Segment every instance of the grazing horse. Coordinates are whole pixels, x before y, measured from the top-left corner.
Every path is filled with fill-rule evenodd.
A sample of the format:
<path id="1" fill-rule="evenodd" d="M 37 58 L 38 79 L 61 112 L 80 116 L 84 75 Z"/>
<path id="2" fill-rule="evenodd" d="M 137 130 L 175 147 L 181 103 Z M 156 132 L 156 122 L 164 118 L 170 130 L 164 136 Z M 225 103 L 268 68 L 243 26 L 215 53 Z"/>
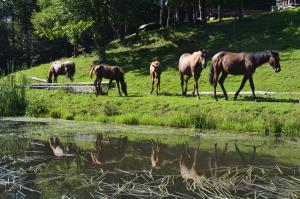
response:
<path id="1" fill-rule="evenodd" d="M 103 136 L 102 134 L 98 134 L 96 140 L 95 147 L 95 151 L 91 153 L 91 157 L 94 164 L 102 165 L 105 164 L 116 164 L 120 163 L 124 159 L 128 140 L 126 135 L 126 137 L 112 138 L 108 137 L 108 145 L 103 143 Z"/>
<path id="2" fill-rule="evenodd" d="M 254 90 L 254 85 L 252 76 L 256 69 L 258 67 L 267 62 L 271 65 L 275 72 L 280 72 L 280 60 L 279 53 L 270 50 L 266 51 L 254 53 L 238 53 L 226 52 L 222 51 L 214 55 L 212 59 L 211 70 L 210 69 L 209 79 L 210 83 L 214 85 L 214 96 L 217 101 L 216 93 L 216 89 L 218 81 L 224 93 L 225 98 L 227 101 L 228 97 L 225 88 L 223 84 L 228 74 L 235 75 L 244 75 L 241 85 L 237 92 L 235 93 L 234 100 L 236 100 L 238 96 L 240 91 L 242 90 L 244 86 L 246 81 L 249 80 L 255 102 L 256 98 Z M 221 77 L 219 78 L 220 73 Z"/>
<path id="3" fill-rule="evenodd" d="M 179 60 L 179 65 L 178 65 L 181 82 L 182 91 L 182 95 L 186 95 L 187 93 L 187 87 L 188 81 L 193 75 L 194 80 L 194 84 L 193 97 L 195 94 L 195 90 L 197 90 L 197 95 L 199 98 L 198 84 L 198 80 L 202 71 L 206 66 L 206 54 L 205 50 L 200 50 L 202 51 L 195 52 L 192 54 L 186 53 L 182 55 L 181 56 Z M 187 78 L 185 80 L 184 77 L 186 74 Z M 184 88 L 184 81 L 185 83 L 185 91 Z"/>
<path id="4" fill-rule="evenodd" d="M 158 95 L 158 90 L 160 90 L 160 78 L 161 74 L 160 63 L 157 59 L 156 61 L 153 61 L 150 65 L 150 74 L 152 81 L 152 89 L 150 93 L 152 94 L 153 90 L 154 90 L 154 86 L 155 80 L 157 80 L 156 89 L 156 95 Z"/>
<path id="5" fill-rule="evenodd" d="M 52 76 L 54 76 L 54 83 L 57 83 L 57 76 L 60 75 L 66 75 L 72 81 L 73 81 L 75 72 L 75 63 L 73 61 L 69 61 L 63 62 L 55 61 L 51 66 L 48 72 L 48 78 L 47 82 L 50 83 L 52 83 Z"/>
<path id="6" fill-rule="evenodd" d="M 116 80 L 119 94 L 121 97 L 120 86 L 119 84 L 121 83 L 121 88 L 126 97 L 127 95 L 127 86 L 124 77 L 124 73 L 122 69 L 118 66 L 109 66 L 101 64 L 99 65 L 93 65 L 90 71 L 90 76 L 92 79 L 93 72 L 96 76 L 96 80 L 94 82 L 96 92 L 96 96 L 98 96 L 101 92 L 101 84 L 102 78 L 110 79 L 107 91 L 107 96 L 113 80 Z"/>

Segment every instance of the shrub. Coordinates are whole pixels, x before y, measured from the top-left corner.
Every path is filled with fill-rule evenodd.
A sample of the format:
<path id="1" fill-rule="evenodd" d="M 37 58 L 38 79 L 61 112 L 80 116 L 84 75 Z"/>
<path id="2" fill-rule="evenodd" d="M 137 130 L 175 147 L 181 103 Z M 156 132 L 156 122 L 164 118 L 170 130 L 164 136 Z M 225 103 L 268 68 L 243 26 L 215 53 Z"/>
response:
<path id="1" fill-rule="evenodd" d="M 22 82 L 18 85 L 16 80 L 15 75 L 11 75 L 1 78 L 0 76 L 0 116 L 15 116 L 24 115 L 25 113 L 26 108 L 27 104 L 26 97 L 26 91 L 25 89 L 26 81 L 24 76 L 21 77 L 20 82 Z"/>
<path id="2" fill-rule="evenodd" d="M 30 101 L 26 109 L 26 115 L 31 116 L 38 117 L 42 115 L 44 115 L 48 113 L 48 108 L 46 106 L 44 101 L 42 100 L 32 100 L 34 101 Z"/>

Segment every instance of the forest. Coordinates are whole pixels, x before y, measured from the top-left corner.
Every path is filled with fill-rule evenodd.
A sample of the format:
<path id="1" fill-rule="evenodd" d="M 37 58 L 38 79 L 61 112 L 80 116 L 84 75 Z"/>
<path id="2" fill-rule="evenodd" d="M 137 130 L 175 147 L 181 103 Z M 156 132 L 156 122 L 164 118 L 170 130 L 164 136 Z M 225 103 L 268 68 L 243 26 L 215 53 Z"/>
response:
<path id="1" fill-rule="evenodd" d="M 199 29 L 205 29 L 207 21 L 213 19 L 222 20 L 223 17 L 233 17 L 237 20 L 242 18 L 249 11 L 270 10 L 271 6 L 275 4 L 275 0 L 268 0 L 264 1 L 256 0 L 87 0 L 0 0 L 0 41 L 1 45 L 0 54 L 0 72 L 5 74 L 12 71 L 28 68 L 64 57 L 76 56 L 93 52 L 97 54 L 100 61 L 106 61 L 105 53 L 108 43 L 117 38 L 123 41 L 126 35 L 134 34 L 139 35 L 139 27 L 144 24 L 157 24 L 156 28 L 165 28 L 179 26 L 184 23 L 193 23 L 198 24 Z"/>

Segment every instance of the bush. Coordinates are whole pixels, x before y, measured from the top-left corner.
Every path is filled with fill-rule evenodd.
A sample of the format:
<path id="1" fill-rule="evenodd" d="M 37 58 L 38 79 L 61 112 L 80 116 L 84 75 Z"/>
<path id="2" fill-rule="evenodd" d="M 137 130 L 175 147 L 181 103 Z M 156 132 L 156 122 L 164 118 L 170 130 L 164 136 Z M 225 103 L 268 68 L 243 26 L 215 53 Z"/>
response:
<path id="1" fill-rule="evenodd" d="M 104 113 L 106 116 L 110 116 L 119 115 L 120 113 L 117 106 L 116 106 L 112 104 L 108 103 L 104 105 L 103 109 Z"/>
<path id="2" fill-rule="evenodd" d="M 46 106 L 45 107 L 45 102 L 41 100 L 34 100 L 30 102 L 27 107 L 26 111 L 26 115 L 31 116 L 38 117 L 40 116 L 48 113 L 48 110 Z"/>
<path id="3" fill-rule="evenodd" d="M 26 81 L 24 75 L 20 80 L 20 85 L 17 85 L 17 81 L 16 80 L 15 75 L 9 75 L 9 76 L 1 78 L 0 76 L 0 116 L 17 116 L 24 115 L 27 106 L 26 95 L 25 84 L 26 86 Z"/>

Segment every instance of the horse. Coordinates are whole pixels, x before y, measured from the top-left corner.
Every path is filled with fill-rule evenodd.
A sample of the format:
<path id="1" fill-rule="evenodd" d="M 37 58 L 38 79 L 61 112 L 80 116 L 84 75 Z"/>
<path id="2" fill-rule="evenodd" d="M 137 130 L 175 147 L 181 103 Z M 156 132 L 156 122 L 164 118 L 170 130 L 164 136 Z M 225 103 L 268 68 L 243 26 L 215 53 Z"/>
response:
<path id="1" fill-rule="evenodd" d="M 119 95 L 122 96 L 120 90 L 120 85 L 119 85 L 121 82 L 121 88 L 126 97 L 127 95 L 127 85 L 124 78 L 124 73 L 122 69 L 118 66 L 110 66 L 101 64 L 99 65 L 93 65 L 90 71 L 90 76 L 92 79 L 92 75 L 95 74 L 96 76 L 94 83 L 96 94 L 97 97 L 101 92 L 101 84 L 102 78 L 104 78 L 109 79 L 109 83 L 106 95 L 108 95 L 109 90 L 111 86 L 113 80 L 116 80 L 118 89 Z"/>
<path id="2" fill-rule="evenodd" d="M 127 146 L 128 140 L 127 135 L 126 137 L 112 138 L 108 137 L 108 143 L 110 143 L 105 145 L 101 142 L 103 142 L 103 136 L 102 134 L 98 134 L 96 140 L 95 147 L 95 151 L 90 153 L 93 163 L 98 165 L 111 164 L 116 164 L 121 163 L 124 158 L 125 158 L 125 154 Z"/>
<path id="3" fill-rule="evenodd" d="M 160 63 L 157 59 L 156 61 L 151 62 L 150 67 L 150 74 L 152 81 L 152 89 L 150 93 L 152 94 L 153 93 L 155 80 L 157 80 L 156 89 L 156 95 L 158 95 L 158 90 L 160 90 L 160 84 L 161 74 Z"/>
<path id="4" fill-rule="evenodd" d="M 178 66 L 181 82 L 182 91 L 182 95 L 186 95 L 187 93 L 187 87 L 188 81 L 193 75 L 194 80 L 194 84 L 193 97 L 195 94 L 195 90 L 197 90 L 197 95 L 199 98 L 198 84 L 198 80 L 200 76 L 202 71 L 206 66 L 206 54 L 205 50 L 201 50 L 193 53 L 194 54 L 185 53 L 180 57 Z M 187 76 L 186 80 L 183 76 Z M 185 83 L 185 91 L 184 88 L 184 81 Z"/>
<path id="5" fill-rule="evenodd" d="M 47 82 L 50 83 L 52 83 L 52 76 L 54 76 L 54 83 L 57 83 L 57 79 L 58 75 L 65 75 L 72 81 L 74 80 L 75 68 L 75 64 L 73 61 L 69 61 L 63 62 L 57 61 L 53 63 L 49 69 L 48 74 L 48 78 Z"/>
<path id="6" fill-rule="evenodd" d="M 224 86 L 224 82 L 228 74 L 235 75 L 244 75 L 241 85 L 237 92 L 235 93 L 234 100 L 236 100 L 240 92 L 243 88 L 247 80 L 249 80 L 251 89 L 253 94 L 254 101 L 256 101 L 256 97 L 255 95 L 253 78 L 252 76 L 256 69 L 260 66 L 267 62 L 271 65 L 275 72 L 280 72 L 281 69 L 280 64 L 280 60 L 279 53 L 274 51 L 269 50 L 265 51 L 253 53 L 239 53 L 225 52 L 223 51 L 219 52 L 213 56 L 212 61 L 209 77 L 209 82 L 213 85 L 214 89 L 214 97 L 217 101 L 216 93 L 216 89 L 218 81 L 224 93 L 225 98 L 227 101 L 228 97 Z M 221 77 L 219 78 L 220 73 Z"/>

